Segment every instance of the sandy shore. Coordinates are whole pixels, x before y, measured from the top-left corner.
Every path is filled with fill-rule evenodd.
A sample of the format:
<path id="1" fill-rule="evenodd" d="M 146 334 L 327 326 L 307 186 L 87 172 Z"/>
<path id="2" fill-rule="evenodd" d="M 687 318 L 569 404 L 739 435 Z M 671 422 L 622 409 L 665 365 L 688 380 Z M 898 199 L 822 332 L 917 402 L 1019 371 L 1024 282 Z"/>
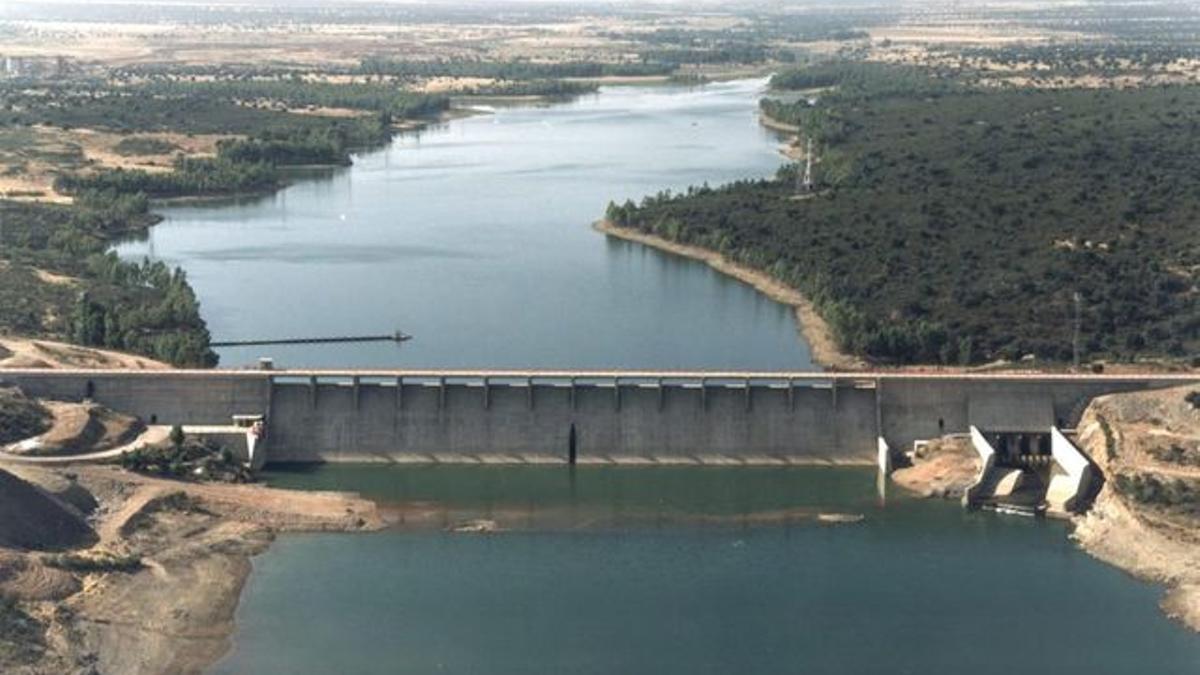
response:
<path id="1" fill-rule="evenodd" d="M 652 247 L 662 251 L 704 262 L 718 271 L 749 285 L 773 300 L 792 307 L 795 313 L 798 328 L 810 346 L 814 363 L 836 370 L 851 370 L 864 368 L 867 364 L 863 360 L 840 350 L 830 327 L 819 314 L 811 301 L 797 290 L 780 282 L 764 272 L 732 262 L 719 253 L 704 248 L 677 243 L 630 228 L 622 228 L 604 219 L 593 224 L 594 229 L 607 235 Z"/>

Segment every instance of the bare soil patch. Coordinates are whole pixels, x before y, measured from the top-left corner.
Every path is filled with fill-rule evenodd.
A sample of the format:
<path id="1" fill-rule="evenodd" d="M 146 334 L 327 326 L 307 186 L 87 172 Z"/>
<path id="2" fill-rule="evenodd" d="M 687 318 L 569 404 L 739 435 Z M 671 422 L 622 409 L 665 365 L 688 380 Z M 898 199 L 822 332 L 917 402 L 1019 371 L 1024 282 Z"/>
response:
<path id="1" fill-rule="evenodd" d="M 0 471 L 0 547 L 15 549 L 40 550 L 57 550 L 89 545 L 97 540 L 96 534 L 76 511 L 60 502 L 44 491 L 5 471 Z"/>
<path id="2" fill-rule="evenodd" d="M 145 430 L 145 425 L 135 417 L 116 412 L 94 403 L 77 403 L 53 401 L 47 401 L 43 403 L 50 412 L 53 418 L 50 428 L 43 434 L 10 447 L 9 451 L 32 455 L 74 455 L 107 450 L 127 444 Z"/>
<path id="3" fill-rule="evenodd" d="M 32 368 L 65 369 L 73 368 L 154 370 L 169 369 L 169 365 L 152 359 L 114 351 L 78 346 L 61 342 L 11 337 L 0 337 L 0 347 L 5 351 L 0 354 L 0 368 Z"/>
<path id="4" fill-rule="evenodd" d="M 966 436 L 948 436 L 930 441 L 915 452 L 912 466 L 896 469 L 890 476 L 898 485 L 927 497 L 937 497 L 949 499 L 959 499 L 978 476 L 980 466 L 978 454 Z"/>

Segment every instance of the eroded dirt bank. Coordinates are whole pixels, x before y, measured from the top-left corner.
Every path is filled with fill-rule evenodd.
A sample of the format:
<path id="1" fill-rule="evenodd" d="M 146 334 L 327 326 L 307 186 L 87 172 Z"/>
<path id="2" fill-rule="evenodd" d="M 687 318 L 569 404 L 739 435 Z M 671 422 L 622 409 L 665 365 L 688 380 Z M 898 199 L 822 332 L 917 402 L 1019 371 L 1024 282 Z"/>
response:
<path id="1" fill-rule="evenodd" d="M 0 474 L 20 488 L 19 503 L 5 504 L 6 516 L 0 520 L 0 540 L 15 520 L 8 518 L 18 510 L 53 511 L 61 536 L 34 538 L 22 529 L 18 543 L 0 551 L 0 594 L 7 598 L 0 607 L 0 671 L 7 673 L 198 673 L 228 650 L 235 608 L 250 567 L 250 557 L 265 550 L 277 532 L 306 530 L 355 531 L 379 529 L 384 521 L 373 503 L 348 494 L 280 490 L 257 485 L 197 484 L 144 477 L 112 467 L 91 466 L 55 469 L 13 465 Z"/>
<path id="2" fill-rule="evenodd" d="M 1200 408 L 1200 387 L 1190 386 L 1154 391 L 1098 397 L 1086 410 L 1079 426 L 1079 444 L 1103 470 L 1106 482 L 1091 511 L 1077 520 L 1073 537 L 1089 554 L 1143 578 L 1166 584 L 1168 590 L 1161 604 L 1167 614 L 1200 632 Z"/>

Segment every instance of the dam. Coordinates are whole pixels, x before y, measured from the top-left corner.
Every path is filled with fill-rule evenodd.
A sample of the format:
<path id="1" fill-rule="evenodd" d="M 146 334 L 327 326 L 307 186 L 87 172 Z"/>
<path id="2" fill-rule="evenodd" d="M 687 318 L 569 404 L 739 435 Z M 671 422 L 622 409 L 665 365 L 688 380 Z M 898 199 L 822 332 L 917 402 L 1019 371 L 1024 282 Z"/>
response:
<path id="1" fill-rule="evenodd" d="M 902 449 L 919 440 L 980 429 L 1002 433 L 1039 432 L 1073 427 L 1090 399 L 1103 394 L 1174 386 L 1200 381 L 1195 374 L 1096 374 L 843 372 L 370 370 L 30 370 L 0 370 L 0 383 L 17 385 L 32 396 L 71 401 L 90 399 L 155 424 L 228 425 L 234 419 L 262 416 L 267 429 L 255 462 L 566 463 L 573 455 L 579 463 L 876 464 L 882 448 Z"/>

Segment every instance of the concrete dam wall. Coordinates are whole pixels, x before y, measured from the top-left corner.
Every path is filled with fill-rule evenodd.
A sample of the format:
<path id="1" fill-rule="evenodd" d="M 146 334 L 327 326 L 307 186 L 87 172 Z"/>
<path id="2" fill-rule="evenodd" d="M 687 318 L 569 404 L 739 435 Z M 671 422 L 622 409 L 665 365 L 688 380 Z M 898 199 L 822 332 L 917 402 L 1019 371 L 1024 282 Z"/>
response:
<path id="1" fill-rule="evenodd" d="M 159 424 L 228 424 L 233 415 L 265 414 L 268 420 L 265 444 L 268 461 L 414 461 L 564 462 L 573 444 L 579 462 L 695 461 L 717 463 L 876 463 L 880 437 L 897 451 L 917 440 L 977 427 L 997 431 L 1046 430 L 1052 425 L 1072 427 L 1088 401 L 1101 394 L 1198 382 L 1200 377 L 1185 375 L 1098 376 L 1085 375 L 842 373 L 734 373 L 365 371 L 68 371 L 0 370 L 0 382 L 19 385 L 31 395 L 64 400 L 90 399 Z"/>

